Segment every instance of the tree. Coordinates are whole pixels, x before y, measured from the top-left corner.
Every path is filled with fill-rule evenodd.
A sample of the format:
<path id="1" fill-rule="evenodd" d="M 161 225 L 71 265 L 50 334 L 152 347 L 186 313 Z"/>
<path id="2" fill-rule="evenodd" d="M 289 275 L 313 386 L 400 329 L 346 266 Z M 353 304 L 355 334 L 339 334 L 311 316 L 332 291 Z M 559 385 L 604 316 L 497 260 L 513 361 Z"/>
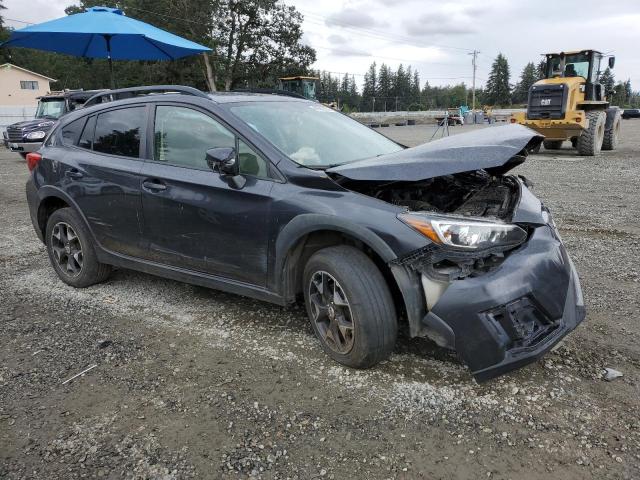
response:
<path id="1" fill-rule="evenodd" d="M 410 97 L 410 101 L 408 105 L 408 110 L 420 110 L 422 106 L 421 103 L 420 79 L 418 70 L 413 71 L 413 77 L 411 82 Z"/>
<path id="2" fill-rule="evenodd" d="M 599 77 L 599 81 L 603 86 L 606 97 L 609 98 L 614 95 L 615 89 L 615 78 L 608 66 L 603 73 Z"/>
<path id="3" fill-rule="evenodd" d="M 393 80 L 391 70 L 384 62 L 380 67 L 378 78 L 378 86 L 376 94 L 380 101 L 378 108 L 379 111 L 387 111 L 390 104 L 391 97 L 393 92 Z"/>
<path id="4" fill-rule="evenodd" d="M 529 62 L 523 69 L 519 83 L 514 88 L 512 99 L 513 103 L 526 103 L 528 99 L 528 93 L 530 88 L 538 79 L 538 74 L 537 69 L 533 62 Z"/>
<path id="5" fill-rule="evenodd" d="M 546 62 L 545 60 L 541 60 L 538 64 L 536 70 L 537 75 L 537 79 L 540 80 L 546 78 Z"/>
<path id="6" fill-rule="evenodd" d="M 303 74 L 316 59 L 315 52 L 312 48 L 301 43 L 302 35 L 302 16 L 294 7 L 285 5 L 276 0 L 218 0 L 212 11 L 213 26 L 211 43 L 214 49 L 213 81 L 223 83 L 225 91 L 240 86 L 260 86 L 263 82 L 272 83 L 281 74 Z"/>
<path id="7" fill-rule="evenodd" d="M 5 10 L 6 8 L 3 4 L 3 0 L 0 0 L 0 30 L 4 30 L 4 22 L 2 14 L 2 10 Z"/>
<path id="8" fill-rule="evenodd" d="M 509 105 L 511 102 L 510 74 L 508 62 L 505 56 L 499 53 L 492 65 L 491 71 L 487 83 L 486 88 L 487 102 L 493 105 Z"/>
<path id="9" fill-rule="evenodd" d="M 364 76 L 364 81 L 362 97 L 363 111 L 375 111 L 375 98 L 378 87 L 378 83 L 376 67 L 376 63 L 373 62 Z"/>

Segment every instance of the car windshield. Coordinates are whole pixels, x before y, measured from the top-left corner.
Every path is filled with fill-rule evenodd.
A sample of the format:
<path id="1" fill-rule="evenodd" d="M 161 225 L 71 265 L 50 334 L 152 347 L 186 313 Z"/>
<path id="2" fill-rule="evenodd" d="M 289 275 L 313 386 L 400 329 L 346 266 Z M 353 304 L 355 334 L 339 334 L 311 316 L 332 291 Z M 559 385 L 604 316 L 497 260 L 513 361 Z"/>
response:
<path id="1" fill-rule="evenodd" d="M 403 147 L 356 121 L 334 110 L 313 102 L 284 101 L 280 102 L 253 102 L 231 106 L 232 112 L 272 143 L 296 163 L 313 168 L 324 168 L 356 161 L 402 150 Z"/>
<path id="2" fill-rule="evenodd" d="M 57 119 L 63 115 L 64 111 L 64 107 L 65 103 L 64 99 L 54 99 L 50 100 L 41 100 L 39 101 L 36 113 L 36 118 L 48 118 Z"/>

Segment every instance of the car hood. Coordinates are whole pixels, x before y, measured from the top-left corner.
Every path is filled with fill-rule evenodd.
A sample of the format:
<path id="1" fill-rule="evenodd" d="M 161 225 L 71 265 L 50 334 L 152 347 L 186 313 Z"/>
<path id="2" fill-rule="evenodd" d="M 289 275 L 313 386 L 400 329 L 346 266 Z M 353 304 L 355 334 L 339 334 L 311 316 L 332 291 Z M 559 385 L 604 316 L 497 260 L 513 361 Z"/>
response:
<path id="1" fill-rule="evenodd" d="M 415 181 L 482 169 L 496 175 L 503 174 L 523 162 L 528 150 L 540 144 L 544 138 L 532 130 L 521 125 L 512 124 L 503 126 L 484 128 L 466 133 L 447 137 L 393 153 L 354 162 L 330 168 L 326 172 L 359 181 Z"/>
<path id="2" fill-rule="evenodd" d="M 25 129 L 29 129 L 36 128 L 40 123 L 49 122 L 54 122 L 50 126 L 46 127 L 41 127 L 40 130 L 46 130 L 52 126 L 56 121 L 55 119 L 47 118 L 38 118 L 34 119 L 15 123 L 9 126 L 12 127 Z"/>

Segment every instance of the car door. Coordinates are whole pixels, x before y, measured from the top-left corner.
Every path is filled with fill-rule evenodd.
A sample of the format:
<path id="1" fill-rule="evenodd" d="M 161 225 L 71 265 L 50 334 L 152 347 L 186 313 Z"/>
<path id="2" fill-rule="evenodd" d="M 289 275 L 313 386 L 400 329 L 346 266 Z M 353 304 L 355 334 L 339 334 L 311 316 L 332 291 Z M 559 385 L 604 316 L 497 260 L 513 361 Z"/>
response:
<path id="1" fill-rule="evenodd" d="M 147 253 L 149 260 L 176 267 L 185 268 L 259 286 L 266 285 L 269 217 L 271 205 L 270 193 L 274 182 L 269 176 L 269 163 L 245 141 L 239 138 L 210 113 L 193 107 L 174 104 L 159 104 L 155 108 L 152 124 L 153 142 L 151 157 L 143 166 L 142 198 L 144 217 L 144 236 L 149 243 Z M 206 150 L 216 147 L 235 147 L 237 152 L 241 171 L 247 180 L 241 189 L 232 187 L 229 181 L 209 167 L 206 160 Z"/>
<path id="2" fill-rule="evenodd" d="M 145 141 L 147 108 L 144 104 L 109 110 L 70 123 L 62 128 L 61 134 L 64 147 L 62 161 L 56 164 L 60 169 L 61 186 L 71 196 L 86 218 L 95 237 L 102 246 L 110 251 L 131 256 L 140 256 L 143 249 L 140 220 L 142 208 L 140 175 L 142 167 L 141 151 L 145 151 Z M 79 138 L 75 133 L 81 129 Z"/>

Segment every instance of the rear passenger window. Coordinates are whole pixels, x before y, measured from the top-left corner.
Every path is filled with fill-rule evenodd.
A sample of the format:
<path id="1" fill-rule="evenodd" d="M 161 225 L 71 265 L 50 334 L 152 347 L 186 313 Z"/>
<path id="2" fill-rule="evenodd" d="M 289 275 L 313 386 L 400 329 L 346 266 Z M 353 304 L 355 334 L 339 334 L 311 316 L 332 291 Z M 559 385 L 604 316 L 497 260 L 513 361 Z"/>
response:
<path id="1" fill-rule="evenodd" d="M 63 145 L 70 146 L 76 145 L 78 141 L 86 120 L 84 117 L 69 123 L 63 126 L 61 130 L 62 141 Z"/>
<path id="2" fill-rule="evenodd" d="M 235 147 L 235 135 L 219 123 L 207 115 L 198 111 L 189 108 L 173 106 L 157 106 L 156 111 L 154 133 L 154 160 L 177 166 L 200 169 L 209 170 L 206 160 L 206 151 L 211 148 L 224 147 Z"/>
<path id="3" fill-rule="evenodd" d="M 140 107 L 126 108 L 110 111 L 97 115 L 93 145 L 93 150 L 108 154 L 135 158 L 139 158 L 140 150 L 140 142 L 141 134 L 145 120 L 145 107 Z"/>

